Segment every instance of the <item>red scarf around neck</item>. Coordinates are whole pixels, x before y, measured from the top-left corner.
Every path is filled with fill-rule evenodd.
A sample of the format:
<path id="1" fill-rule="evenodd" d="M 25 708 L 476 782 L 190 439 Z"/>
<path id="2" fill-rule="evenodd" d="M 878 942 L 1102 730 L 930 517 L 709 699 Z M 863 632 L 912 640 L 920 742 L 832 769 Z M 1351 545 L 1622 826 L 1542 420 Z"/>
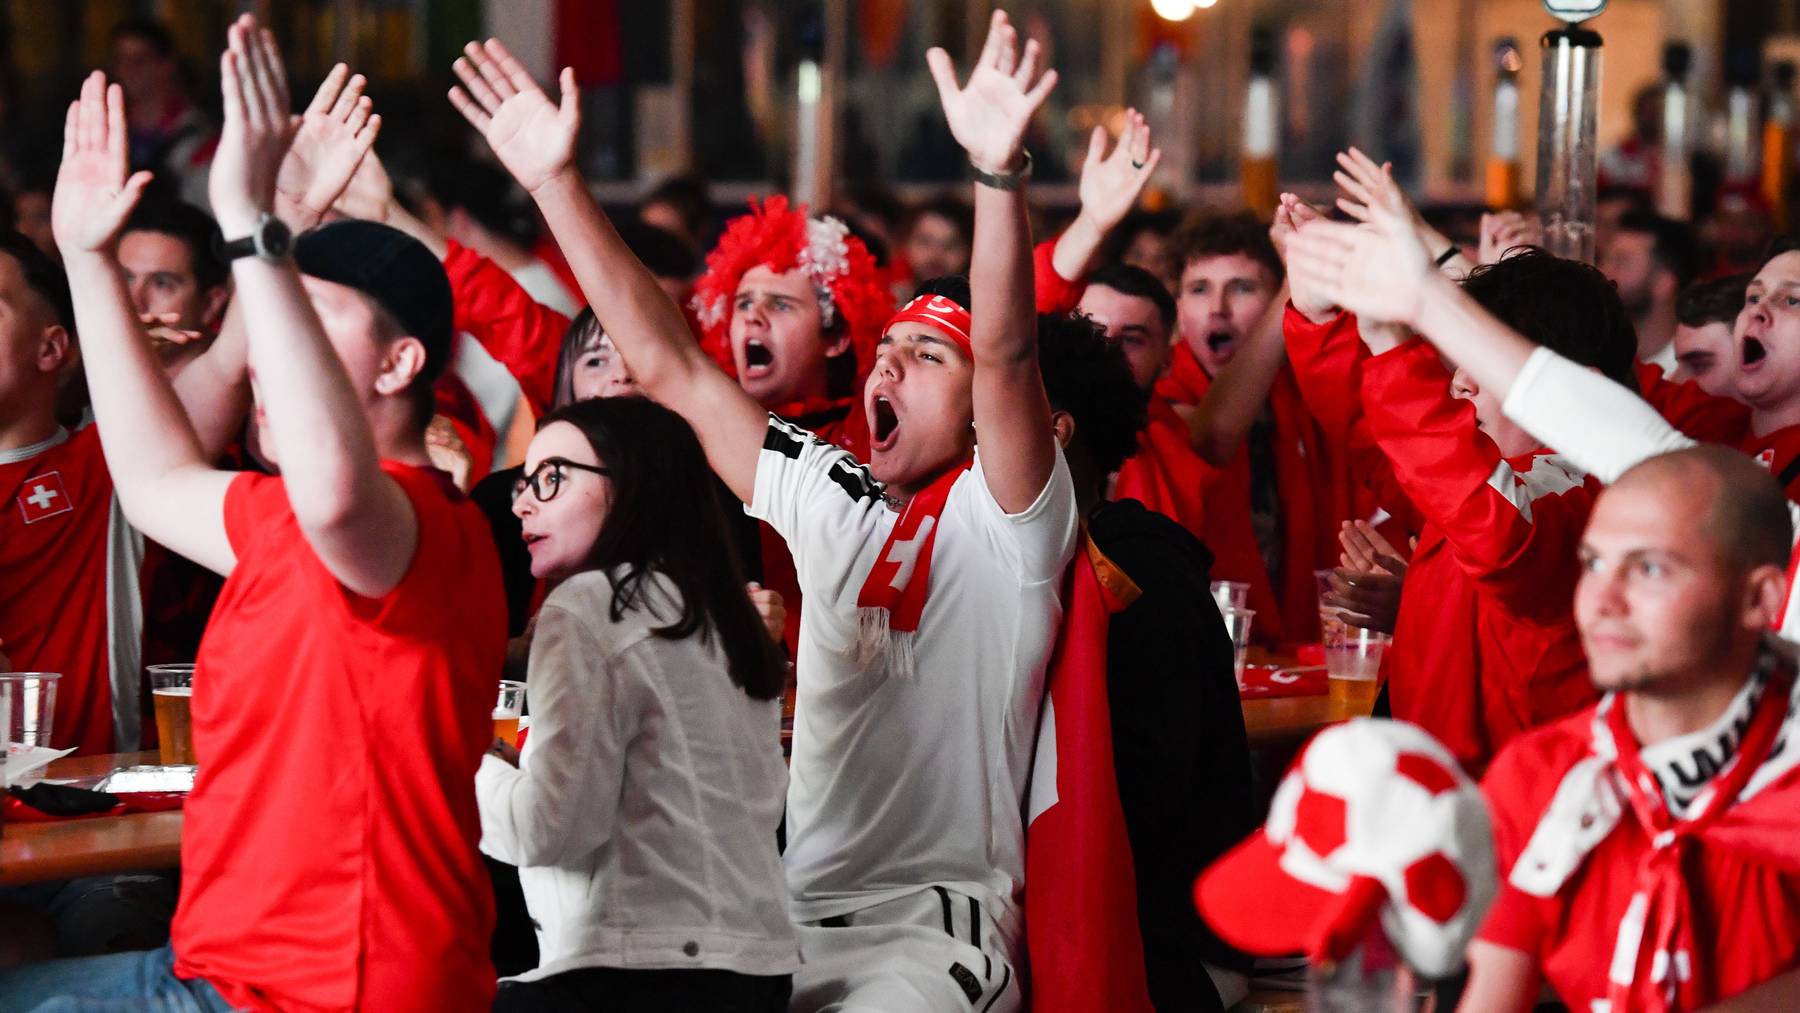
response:
<path id="1" fill-rule="evenodd" d="M 888 614 L 887 627 L 894 632 L 916 632 L 929 589 L 930 561 L 940 518 L 953 485 L 972 465 L 971 458 L 953 466 L 908 500 L 867 577 L 856 600 L 859 608 L 883 610 Z"/>
<path id="2" fill-rule="evenodd" d="M 1699 848 L 1716 847 L 1745 853 L 1748 860 L 1771 861 L 1792 868 L 1800 864 L 1800 828 L 1791 791 L 1750 801 L 1741 799 L 1747 785 L 1774 753 L 1789 712 L 1795 672 L 1788 664 L 1775 666 L 1755 706 L 1735 756 L 1691 804 L 1687 819 L 1678 819 L 1670 812 L 1660 784 L 1642 761 L 1636 739 L 1628 725 L 1622 700 L 1615 695 L 1603 702 L 1595 722 L 1596 748 L 1614 752 L 1612 783 L 1653 843 L 1639 866 L 1637 888 L 1622 920 L 1608 980 L 1611 1009 L 1657 1011 L 1701 1008 L 1715 1001 L 1712 970 L 1700 963 L 1708 957 L 1695 940 L 1692 901 L 1685 873 Z M 1771 823 L 1771 806 L 1781 811 Z"/>

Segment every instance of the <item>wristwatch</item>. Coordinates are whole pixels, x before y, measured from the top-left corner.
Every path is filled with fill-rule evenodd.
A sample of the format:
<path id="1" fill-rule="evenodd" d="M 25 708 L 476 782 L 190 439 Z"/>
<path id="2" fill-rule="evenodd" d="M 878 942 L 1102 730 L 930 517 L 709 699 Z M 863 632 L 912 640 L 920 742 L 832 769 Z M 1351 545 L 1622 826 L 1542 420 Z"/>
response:
<path id="1" fill-rule="evenodd" d="M 1012 172 L 990 173 L 974 165 L 972 161 L 970 165 L 971 173 L 976 183 L 1004 191 L 1017 191 L 1026 179 L 1030 178 L 1032 171 L 1032 159 L 1029 151 L 1021 148 L 1022 164 L 1020 168 Z"/>
<path id="2" fill-rule="evenodd" d="M 264 213 L 248 236 L 220 243 L 219 251 L 223 259 L 230 261 L 253 255 L 268 261 L 282 260 L 292 252 L 293 236 L 288 226 L 273 214 Z"/>

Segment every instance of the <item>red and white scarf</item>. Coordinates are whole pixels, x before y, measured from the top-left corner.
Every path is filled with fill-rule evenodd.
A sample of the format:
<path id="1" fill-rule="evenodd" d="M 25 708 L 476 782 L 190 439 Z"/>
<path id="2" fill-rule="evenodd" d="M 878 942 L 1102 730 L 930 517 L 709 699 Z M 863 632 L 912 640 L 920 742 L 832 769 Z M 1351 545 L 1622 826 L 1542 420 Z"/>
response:
<path id="1" fill-rule="evenodd" d="M 1652 841 L 1637 870 L 1637 886 L 1621 919 L 1609 972 L 1609 1004 L 1614 1011 L 1696 1009 L 1716 1001 L 1714 979 L 1694 938 L 1692 900 L 1683 873 L 1699 849 L 1722 849 L 1752 861 L 1800 871 L 1800 814 L 1792 770 L 1800 759 L 1800 742 L 1788 742 L 1800 713 L 1794 702 L 1794 663 L 1773 651 L 1764 653 L 1747 694 L 1732 710 L 1741 730 L 1733 754 L 1680 813 L 1672 812 L 1664 787 L 1644 761 L 1617 694 L 1607 695 L 1594 711 L 1592 753 L 1569 770 L 1508 879 L 1513 886 L 1532 896 L 1549 897 L 1562 890 L 1594 848 L 1614 831 L 1628 810 Z M 1764 792 L 1779 780 L 1783 791 Z"/>
<path id="2" fill-rule="evenodd" d="M 911 636 L 917 631 L 929 590 L 930 563 L 940 520 L 953 484 L 972 466 L 972 460 L 965 460 L 947 470 L 908 500 L 858 594 L 859 624 L 856 659 L 859 666 L 870 666 L 882 653 L 888 656 L 890 674 L 909 679 L 917 672 Z M 914 322 L 932 326 L 958 345 L 973 360 L 970 311 L 944 296 L 927 294 L 916 297 L 901 308 L 882 330 L 884 334 L 899 323 Z"/>

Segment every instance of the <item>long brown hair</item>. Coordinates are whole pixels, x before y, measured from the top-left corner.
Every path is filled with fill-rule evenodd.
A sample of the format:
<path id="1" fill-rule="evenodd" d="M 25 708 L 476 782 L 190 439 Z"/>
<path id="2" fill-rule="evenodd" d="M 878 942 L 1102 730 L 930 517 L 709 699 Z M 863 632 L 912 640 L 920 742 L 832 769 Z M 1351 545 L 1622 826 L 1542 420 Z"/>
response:
<path id="1" fill-rule="evenodd" d="M 785 665 L 748 597 L 745 578 L 727 528 L 715 478 L 694 431 L 681 416 L 643 397 L 624 396 L 584 400 L 555 409 L 541 420 L 540 428 L 560 420 L 581 430 L 613 481 L 613 499 L 585 567 L 608 573 L 614 591 L 610 618 L 616 622 L 638 597 L 644 576 L 653 571 L 664 574 L 680 591 L 680 618 L 653 632 L 669 640 L 719 636 L 732 681 L 754 699 L 770 700 L 780 696 L 785 682 Z"/>

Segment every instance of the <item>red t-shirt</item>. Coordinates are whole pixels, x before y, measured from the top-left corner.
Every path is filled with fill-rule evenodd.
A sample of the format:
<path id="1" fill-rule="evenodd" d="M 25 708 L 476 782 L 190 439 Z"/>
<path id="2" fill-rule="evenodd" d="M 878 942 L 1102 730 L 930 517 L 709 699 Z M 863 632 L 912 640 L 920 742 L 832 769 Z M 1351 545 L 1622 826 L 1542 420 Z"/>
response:
<path id="1" fill-rule="evenodd" d="M 361 598 L 343 588 L 318 559 L 297 524 L 280 477 L 246 474 L 234 480 L 225 499 L 225 528 L 237 557 L 201 646 L 191 708 L 200 775 L 186 807 L 181 898 L 172 930 L 178 976 L 206 978 L 235 1006 L 259 1010 L 485 1011 L 496 987 L 488 950 L 494 915 L 489 883 L 477 852 L 479 829 L 473 777 L 493 733 L 491 714 L 504 657 L 506 611 L 490 532 L 481 514 L 436 471 L 386 462 L 383 469 L 403 488 L 418 518 L 418 548 L 400 584 L 381 600 Z"/>
<path id="2" fill-rule="evenodd" d="M 1621 921 L 1637 885 L 1638 866 L 1650 843 L 1628 805 L 1619 825 L 1600 843 L 1554 897 L 1538 898 L 1513 887 L 1506 880 L 1571 766 L 1589 754 L 1594 709 L 1590 708 L 1515 739 L 1501 751 L 1482 784 L 1490 806 L 1501 883 L 1496 899 L 1477 937 L 1531 955 L 1563 1002 L 1572 1010 L 1585 1010 L 1608 995 L 1608 972 Z M 1800 964 L 1800 875 L 1748 861 L 1726 850 L 1699 847 L 1689 862 L 1686 879 L 1695 919 L 1694 940 L 1712 951 L 1696 955 L 1695 966 L 1713 976 L 1711 993 L 1725 999 Z"/>
<path id="3" fill-rule="evenodd" d="M 59 748 L 76 747 L 84 754 L 103 754 L 136 747 L 139 698 L 137 584 L 143 544 L 114 507 L 114 486 L 104 460 L 98 431 L 90 425 L 72 434 L 62 431 L 43 443 L 0 454 L 0 640 L 13 670 L 60 672 L 52 726 L 52 744 Z M 125 742 L 115 742 L 114 682 L 130 724 Z"/>

